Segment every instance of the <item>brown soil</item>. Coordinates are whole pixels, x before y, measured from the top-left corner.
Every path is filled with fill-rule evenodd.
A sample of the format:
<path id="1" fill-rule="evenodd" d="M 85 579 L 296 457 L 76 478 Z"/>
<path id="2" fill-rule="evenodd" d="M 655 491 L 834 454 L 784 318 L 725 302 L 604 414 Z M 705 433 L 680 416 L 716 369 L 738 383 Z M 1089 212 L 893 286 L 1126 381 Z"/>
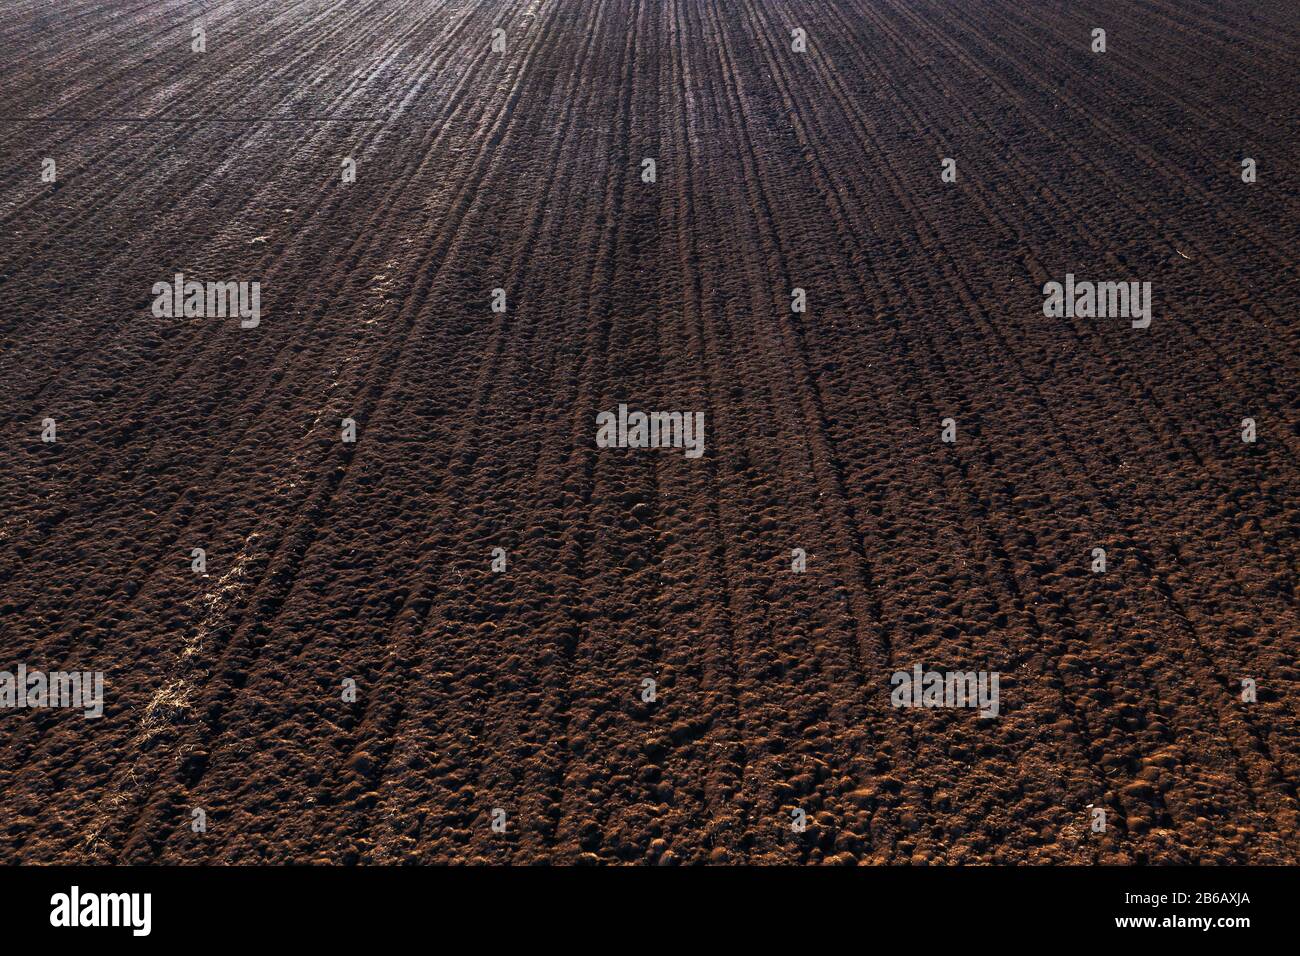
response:
<path id="1" fill-rule="evenodd" d="M 241 0 L 206 4 L 207 53 L 189 51 L 196 3 L 14 0 L 0 22 L 0 582 L 0 669 L 104 670 L 106 714 L 0 709 L 0 853 L 17 862 L 1296 862 L 1300 747 L 1296 531 L 1300 520 L 1299 7 L 1291 0 Z M 707 453 L 596 448 L 594 415 L 618 406 L 705 413 Z M 1002 713 L 891 707 L 890 674 L 914 667 L 999 672 Z M 1151 281 L 1155 321 L 1043 317 L 1043 285 L 1070 272 L 1082 279 Z M 263 320 L 153 317 L 151 286 L 178 271 L 196 279 L 261 281 Z M 1090 831 L 1090 804 L 1108 809 L 1106 832 Z M 207 549 L 208 575 L 191 572 L 191 548 Z M 58 183 L 40 182 L 41 158 L 57 159 Z M 958 159 L 958 182 L 941 182 L 941 158 Z M 1257 159 L 1259 181 L 1242 183 L 1241 158 Z M 343 156 L 357 160 L 356 183 L 339 182 Z M 356 444 L 339 441 L 342 418 L 359 423 Z M 1107 549 L 1108 571 L 1090 572 L 1092 548 Z M 793 287 L 807 289 L 808 312 L 790 311 Z M 1095 26 L 1107 29 L 1108 52 L 1089 51 Z M 791 549 L 807 550 L 807 573 L 791 573 Z M 641 182 L 642 158 L 657 160 L 657 183 Z"/>

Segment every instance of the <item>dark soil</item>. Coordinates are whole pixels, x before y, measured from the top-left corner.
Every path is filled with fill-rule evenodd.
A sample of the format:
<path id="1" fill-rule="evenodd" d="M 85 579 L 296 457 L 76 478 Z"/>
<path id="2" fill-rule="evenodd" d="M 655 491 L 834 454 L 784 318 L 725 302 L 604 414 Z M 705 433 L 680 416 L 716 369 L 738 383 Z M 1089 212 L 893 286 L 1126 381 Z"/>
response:
<path id="1" fill-rule="evenodd" d="M 0 669 L 103 670 L 106 714 L 0 708 L 0 857 L 7 862 L 1298 863 L 1300 620 L 1296 589 L 1300 503 L 1300 6 L 1289 0 L 230 0 L 224 3 L 13 0 L 0 24 Z M 261 326 L 243 330 L 237 318 L 155 318 L 151 287 L 178 272 L 199 280 L 261 282 Z M 999 673 L 1001 713 L 891 707 L 891 674 L 915 667 Z M 704 412 L 707 450 L 597 448 L 595 414 L 618 407 Z M 1154 319 L 1044 317 L 1042 288 L 1065 277 L 1152 283 Z M 194 21 L 205 24 L 207 53 L 190 52 Z M 57 160 L 58 182 L 41 182 L 42 158 Z M 206 549 L 207 574 L 191 571 L 191 549 Z M 1107 52 L 1090 51 L 1092 28 L 1107 30 Z"/>

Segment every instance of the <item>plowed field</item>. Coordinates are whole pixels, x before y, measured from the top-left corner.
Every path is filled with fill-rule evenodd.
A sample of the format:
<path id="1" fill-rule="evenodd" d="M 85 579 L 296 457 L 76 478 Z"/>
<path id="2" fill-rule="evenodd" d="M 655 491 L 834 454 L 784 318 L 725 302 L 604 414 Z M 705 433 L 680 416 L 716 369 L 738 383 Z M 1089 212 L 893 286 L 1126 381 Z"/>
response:
<path id="1" fill-rule="evenodd" d="M 58 707 L 0 707 L 0 858 L 21 863 L 1245 863 L 1300 863 L 1300 618 L 1296 590 L 1300 504 L 1300 6 L 1289 0 L 629 0 L 8 0 L 0 28 L 0 670 L 103 672 L 103 716 Z M 703 414 L 705 449 L 601 447 L 595 416 L 618 408 Z M 1045 283 L 1078 280 L 1151 283 L 1151 319 L 1044 314 Z M 916 669 L 998 675 L 998 709 L 895 706 L 893 675 Z M 261 323 L 246 329 L 237 315 L 157 316 L 154 284 L 259 282 Z"/>

